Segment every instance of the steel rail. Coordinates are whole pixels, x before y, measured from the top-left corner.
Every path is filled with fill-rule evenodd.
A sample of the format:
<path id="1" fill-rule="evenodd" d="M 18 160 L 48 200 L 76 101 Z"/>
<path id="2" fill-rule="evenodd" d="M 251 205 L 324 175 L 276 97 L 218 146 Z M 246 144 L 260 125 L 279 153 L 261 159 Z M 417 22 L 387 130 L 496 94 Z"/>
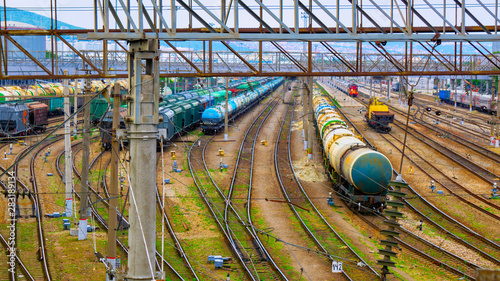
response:
<path id="1" fill-rule="evenodd" d="M 458 225 L 463 235 L 468 236 L 475 240 L 476 245 L 472 245 L 473 242 L 466 241 L 464 238 L 459 237 L 437 223 L 429 217 L 429 214 L 425 215 L 405 199 L 404 202 L 424 220 L 430 223 L 448 236 L 450 236 L 456 241 L 463 244 L 467 247 L 477 251 L 482 256 L 494 263 L 498 264 L 498 260 L 481 250 L 480 248 L 487 248 L 500 250 L 500 246 L 494 242 L 475 232 L 443 212 L 419 194 L 409 185 L 408 188 L 416 197 L 414 198 L 419 200 L 439 217 L 444 218 L 453 229 L 457 229 Z M 340 111 L 344 118 L 346 120 L 353 126 L 355 125 Z M 363 135 L 356 127 L 354 127 L 358 134 Z M 365 138 L 365 141 L 371 146 L 373 145 Z M 477 245 L 478 242 L 483 244 Z"/>
<path id="2" fill-rule="evenodd" d="M 102 216 L 98 213 L 93 204 L 90 204 L 91 212 L 92 216 L 94 216 L 99 224 L 104 227 L 106 231 L 108 230 L 108 226 L 106 222 Z M 155 262 L 157 267 L 158 266 L 159 268 L 159 263 L 158 259 L 159 259 L 169 267 L 172 271 L 179 279 L 184 280 L 180 274 L 162 257 L 161 256 L 158 251 L 155 251 L 156 257 Z M 62 151 L 58 156 L 56 163 L 56 168 L 58 172 L 60 177 L 63 178 L 63 174 L 61 169 L 60 168 L 59 164 L 61 156 L 65 153 L 63 149 Z M 127 255 L 128 255 L 128 249 L 125 245 L 121 240 L 117 238 L 116 240 L 118 244 Z M 75 195 L 80 199 L 80 195 L 75 191 Z M 102 151 L 96 158 L 101 157 L 103 153 Z M 94 162 L 95 158 L 92 162 L 93 164 Z"/>
<path id="3" fill-rule="evenodd" d="M 407 205 L 415 212 L 419 214 L 422 218 L 436 227 L 437 227 L 447 235 L 451 235 L 453 239 L 459 243 L 463 244 L 467 247 L 472 249 L 478 252 L 481 256 L 490 261 L 500 266 L 500 260 L 487 253 L 483 250 L 478 248 L 481 246 L 473 246 L 470 242 L 466 241 L 454 234 L 446 230 L 432 220 L 429 219 L 429 214 L 426 216 L 415 208 L 413 205 L 409 204 Z M 456 194 L 452 190 L 447 188 L 441 181 L 436 178 L 432 176 L 415 162 L 407 157 L 407 159 L 413 163 L 423 171 L 427 175 L 435 180 L 439 183 L 451 193 L 458 197 L 462 201 L 467 204 L 481 211 L 485 211 L 473 203 L 472 203 L 467 200 L 461 196 Z M 500 250 L 500 245 L 488 240 L 488 248 L 495 249 L 493 252 L 498 253 Z M 392 144 L 385 136 L 382 136 L 386 141 Z M 473 233 L 472 237 L 477 239 L 480 237 L 476 237 Z M 401 150 L 396 147 L 397 150 L 401 152 Z M 485 242 L 482 238 L 481 241 Z"/>
<path id="4" fill-rule="evenodd" d="M 464 273 L 450 265 L 433 257 L 400 238 L 395 238 L 400 244 L 417 253 L 425 259 L 430 260 L 434 264 L 436 264 L 444 268 L 448 271 L 458 276 L 465 276 L 470 279 L 474 279 L 473 274 L 475 269 L 480 267 L 455 255 L 428 241 L 415 235 L 402 227 L 398 228 L 406 235 L 418 241 L 431 248 L 443 253 L 447 257 L 451 258 L 458 261 L 460 265 L 465 265 L 469 267 L 469 274 Z M 338 107 L 337 110 L 350 125 L 361 135 L 362 135 L 366 142 L 371 146 L 371 144 L 342 111 Z M 368 223 L 379 231 L 382 229 L 371 222 L 365 217 L 353 211 L 360 218 Z M 403 201 L 408 205 L 411 205 L 405 200 Z M 393 172 L 397 174 L 394 169 Z M 376 218 L 380 219 L 379 217 Z"/>
<path id="5" fill-rule="evenodd" d="M 488 177 L 491 173 L 487 169 L 483 168 L 471 161 L 467 160 L 459 155 L 455 154 L 447 148 L 437 143 L 429 144 L 429 142 L 434 142 L 433 140 L 419 133 L 421 135 L 429 139 L 428 141 L 416 136 L 412 132 L 407 133 L 419 141 L 427 145 L 443 155 L 445 157 L 461 166 L 486 182 L 492 185 L 498 176 L 494 174 Z M 500 206 L 473 192 L 455 180 L 444 173 L 442 173 L 451 185 L 458 186 L 458 187 L 474 198 L 482 202 L 495 209 L 500 211 Z M 441 169 L 436 166 L 409 147 L 408 148 L 412 151 L 427 164 L 440 172 Z M 480 208 L 482 212 L 500 221 L 500 216 L 493 213 L 482 208 Z M 463 197 L 445 184 L 441 183 L 443 186 L 453 194 L 460 197 Z M 402 129 L 399 125 L 395 125 L 401 129 Z M 469 165 L 463 163 L 467 161 Z M 429 175 L 430 177 L 435 178 L 435 177 Z M 480 169 L 480 172 L 476 171 Z M 485 174 L 481 174 L 482 171 Z M 390 135 L 394 137 L 391 133 Z M 456 155 L 456 157 L 452 156 Z M 426 174 L 428 174 L 426 170 Z"/>
<path id="6" fill-rule="evenodd" d="M 216 204 L 212 201 L 212 197 L 207 196 L 207 191 L 201 182 L 200 175 L 195 171 L 199 170 L 203 170 L 203 174 L 205 178 L 209 179 L 211 183 L 215 188 L 220 197 L 225 201 L 227 206 L 228 199 L 224 193 L 215 182 L 210 173 L 205 160 L 205 149 L 215 136 L 209 136 L 203 135 L 190 146 L 189 153 L 188 162 L 191 173 L 198 190 L 201 196 L 210 210 L 219 227 L 228 241 L 232 241 L 232 238 L 229 232 L 223 224 L 219 215 L 214 208 L 217 208 Z M 247 266 L 238 248 L 235 243 L 229 243 L 231 249 L 233 253 L 237 257 L 239 262 L 245 270 L 247 276 L 255 280 L 250 272 L 250 270 Z M 253 125 L 262 113 L 254 119 Z M 199 153 L 198 157 L 193 156 L 195 152 Z M 203 167 L 195 168 L 196 164 Z M 196 142 L 200 144 L 199 146 L 195 146 Z M 198 160 L 202 158 L 202 163 Z M 282 276 L 283 280 L 287 278 Z M 200 146 L 203 142 L 203 147 Z M 227 223 L 226 219 L 223 220 Z M 254 105 L 249 106 L 253 107 Z"/>
<path id="7" fill-rule="evenodd" d="M 231 237 L 230 244 L 238 244 L 242 247 L 241 243 L 232 235 L 231 227 L 229 224 L 229 208 L 245 228 L 250 236 L 267 258 L 270 264 L 279 274 L 283 279 L 288 280 L 285 275 L 277 265 L 260 240 L 254 228 L 251 218 L 251 194 L 253 170 L 253 161 L 256 139 L 262 125 L 279 102 L 280 102 L 279 95 L 270 102 L 272 106 L 264 108 L 249 126 L 244 136 L 239 149 L 232 178 L 227 197 L 225 199 L 224 217 L 226 228 Z M 248 191 L 248 195 L 246 204 L 247 216 L 247 221 L 241 217 L 232 200 L 235 187 L 235 182 L 238 177 L 239 162 L 242 158 L 241 154 L 244 148 L 245 143 L 249 140 L 251 131 L 253 133 L 252 137 L 254 137 L 251 148 L 252 154 L 249 160 L 250 162 L 250 169 Z M 252 274 L 251 276 L 252 280 L 258 280 L 261 278 Z M 260 118 L 260 123 L 256 129 L 255 127 L 255 126 Z M 239 250 L 238 255 L 243 255 Z M 265 116 L 262 115 L 266 112 Z"/>
<path id="8" fill-rule="evenodd" d="M 62 136 L 55 139 L 53 139 L 49 142 L 39 147 L 31 159 L 30 164 L 30 168 L 31 180 L 33 191 L 33 201 L 36 207 L 35 209 L 38 226 L 38 233 L 40 249 L 40 259 L 42 263 L 43 268 L 45 277 L 48 281 L 52 280 L 48 263 L 47 251 L 45 245 L 45 237 L 42 222 L 41 207 L 39 196 L 38 185 L 36 180 L 35 165 L 35 160 L 39 153 L 45 148 L 50 145 L 54 142 L 62 139 Z M 18 165 L 15 165 L 16 175 Z"/>
<path id="9" fill-rule="evenodd" d="M 20 257 L 19 257 L 16 252 L 15 257 L 15 262 L 20 266 L 21 270 L 25 275 L 28 279 L 33 281 L 35 280 L 34 278 L 22 261 Z M 0 242 L 5 248 L 6 252 L 11 248 L 1 233 L 0 236 Z M 11 280 L 15 280 L 17 279 L 15 267 L 13 271 L 9 271 L 9 276 Z M 9 191 L 8 190 L 8 189 L 4 182 L 0 180 L 0 185 L 5 192 Z M 6 147 L 8 145 L 6 144 L 5 144 L 0 147 L 0 150 Z M 15 243 L 17 246 L 17 233 L 16 231 Z M 0 166 L 1 171 L 6 170 Z M 17 223 L 16 225 L 16 230 L 17 228 Z M 16 178 L 17 180 L 17 175 Z M 17 200 L 16 203 L 17 205 Z"/>
<path id="10" fill-rule="evenodd" d="M 299 188 L 301 192 L 314 211 L 331 232 L 345 245 L 350 253 L 365 265 L 366 265 L 369 271 L 361 270 L 364 273 L 369 274 L 364 276 L 365 280 L 373 278 L 373 274 L 380 278 L 380 275 L 360 257 L 344 239 L 337 233 L 312 201 L 307 194 L 295 172 L 292 161 L 291 152 L 291 126 L 289 126 L 288 132 L 285 132 L 287 136 L 286 148 L 288 160 L 286 169 L 289 169 L 292 173 L 296 184 Z M 275 147 L 275 164 L 276 174 L 282 190 L 288 202 L 292 202 L 288 195 L 280 174 L 281 169 L 279 167 L 278 154 L 279 156 L 279 145 L 284 143 L 283 142 L 280 137 L 285 124 L 287 120 L 286 115 L 282 122 L 282 123 Z M 328 256 L 330 260 L 334 260 L 331 253 L 326 250 L 305 223 L 293 204 L 289 204 L 290 207 L 296 215 L 299 220 L 306 231 L 318 245 Z M 351 277 L 343 270 L 345 277 L 351 280 Z M 292 108 L 290 120 L 293 120 L 294 113 Z"/>

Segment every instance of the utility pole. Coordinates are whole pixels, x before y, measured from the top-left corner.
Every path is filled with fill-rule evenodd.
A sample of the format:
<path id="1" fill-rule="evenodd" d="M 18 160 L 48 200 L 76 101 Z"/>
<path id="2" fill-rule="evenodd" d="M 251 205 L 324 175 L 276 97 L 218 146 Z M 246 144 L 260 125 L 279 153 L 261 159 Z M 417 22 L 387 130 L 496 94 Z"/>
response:
<path id="1" fill-rule="evenodd" d="M 108 214 L 108 238 L 106 259 L 108 266 L 108 271 L 106 275 L 106 281 L 115 281 L 115 276 L 114 272 L 116 268 L 116 242 L 117 220 L 118 213 L 117 212 L 117 201 L 119 180 L 118 177 L 119 145 L 116 132 L 119 129 L 120 121 L 119 109 L 120 105 L 120 85 L 115 82 L 112 94 L 113 100 L 113 120 L 111 136 L 112 134 L 111 168 L 111 177 L 110 194 Z"/>
<path id="2" fill-rule="evenodd" d="M 308 109 L 307 107 L 308 115 L 307 113 L 308 121 L 308 146 L 307 150 L 308 156 L 312 161 L 313 157 L 313 153 L 314 135 L 313 117 L 312 105 L 313 87 L 313 77 L 308 77 L 309 81 L 308 102 Z"/>
<path id="3" fill-rule="evenodd" d="M 390 101 L 390 97 L 391 99 L 390 94 L 390 77 L 388 77 L 387 80 L 387 94 L 388 104 Z"/>
<path id="4" fill-rule="evenodd" d="M 78 102 L 77 93 L 77 88 L 75 85 L 74 90 L 74 104 L 73 113 L 75 113 L 76 112 L 78 108 L 77 107 Z M 73 118 L 74 126 L 73 133 L 76 137 L 77 131 L 77 114 L 75 114 Z M 78 82 L 74 83 L 77 84 L 77 83 Z M 90 91 L 89 92 L 90 94 Z"/>
<path id="5" fill-rule="evenodd" d="M 493 111 L 495 99 L 496 88 L 498 87 L 498 82 L 497 80 L 495 84 L 495 80 L 499 79 L 497 78 L 499 77 L 495 76 L 492 84 L 491 94 L 490 109 L 491 113 Z M 494 145 L 495 139 L 494 132 L 495 128 L 494 125 L 495 121 L 495 117 L 492 113 L 491 126 L 490 141 L 490 145 Z"/>
<path id="6" fill-rule="evenodd" d="M 457 95 L 458 89 L 457 91 L 458 82 L 455 76 L 454 88 L 455 86 L 454 90 L 455 88 L 454 97 L 454 107 L 456 110 L 457 104 Z"/>
<path id="7" fill-rule="evenodd" d="M 306 94 L 306 86 L 304 78 L 299 78 L 302 80 L 300 84 L 301 86 L 302 98 L 301 96 L 303 107 L 303 128 L 302 132 L 304 139 L 304 150 L 307 150 L 308 146 L 308 121 L 307 116 L 308 100 Z"/>
<path id="8" fill-rule="evenodd" d="M 80 191 L 81 201 L 80 199 L 79 218 L 79 223 L 78 240 L 83 240 L 87 239 L 87 219 L 89 214 L 88 203 L 88 193 L 89 159 L 90 133 L 89 135 L 90 127 L 90 104 L 84 110 L 83 140 L 82 157 L 81 185 Z M 85 105 L 90 99 L 89 95 L 91 90 L 90 85 L 90 80 L 88 77 L 85 81 Z"/>
<path id="9" fill-rule="evenodd" d="M 228 79 L 226 76 L 225 81 L 225 118 L 224 136 L 224 140 L 227 141 L 228 139 Z"/>
<path id="10" fill-rule="evenodd" d="M 472 102 L 473 96 L 472 89 L 473 91 L 472 84 L 473 86 L 472 74 L 471 76 L 470 83 L 470 87 L 469 94 L 470 92 L 469 100 L 470 104 L 468 105 L 470 105 L 469 110 L 471 113 L 472 109 Z"/>
<path id="11" fill-rule="evenodd" d="M 373 77 L 370 77 L 370 100 L 372 98 L 372 94 L 373 84 Z"/>
<path id="12" fill-rule="evenodd" d="M 78 79 L 75 79 L 74 82 L 75 83 L 74 90 L 74 112 L 78 111 L 77 110 L 77 101 L 78 83 Z M 78 133 L 77 132 L 77 114 L 75 114 L 74 119 L 74 126 L 75 126 L 74 130 L 74 134 Z M 75 75 L 77 74 L 77 70 L 75 68 Z M 90 93 L 90 91 L 87 92 Z"/>
<path id="13" fill-rule="evenodd" d="M 73 217 L 73 191 L 72 168 L 71 142 L 70 135 L 71 135 L 70 128 L 70 120 L 66 120 L 64 127 L 64 131 L 65 137 L 64 136 L 65 144 L 65 198 L 65 211 L 67 217 Z M 69 119 L 70 113 L 70 109 L 69 88 L 68 81 L 66 78 L 63 83 L 64 83 L 64 111 L 65 119 Z M 68 75 L 68 71 L 64 70 L 64 75 Z"/>
<path id="14" fill-rule="evenodd" d="M 500 84 L 498 80 L 498 75 L 497 77 L 497 85 L 496 90 L 497 98 L 496 111 L 497 115 L 496 126 L 496 134 L 495 147 L 499 147 L 500 145 L 500 122 L 500 117 L 499 102 L 499 98 Z"/>
<path id="15" fill-rule="evenodd" d="M 129 77 L 131 93 L 127 98 L 128 106 L 128 115 L 124 118 L 129 124 L 128 134 L 130 150 L 130 195 L 129 200 L 130 204 L 129 211 L 130 217 L 129 240 L 129 251 L 127 280 L 149 280 L 154 279 L 155 267 L 155 253 L 156 209 L 155 199 L 156 191 L 156 143 L 158 135 L 157 125 L 159 121 L 159 67 L 157 50 L 158 40 L 143 40 L 131 41 L 128 55 L 129 71 Z M 143 72 L 143 65 L 145 65 L 145 72 Z"/>

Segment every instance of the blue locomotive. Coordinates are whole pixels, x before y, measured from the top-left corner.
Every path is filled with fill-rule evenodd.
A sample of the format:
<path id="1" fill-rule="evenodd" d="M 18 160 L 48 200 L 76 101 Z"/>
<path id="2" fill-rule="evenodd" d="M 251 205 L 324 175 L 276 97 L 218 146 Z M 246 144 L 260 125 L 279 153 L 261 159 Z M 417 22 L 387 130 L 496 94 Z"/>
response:
<path id="1" fill-rule="evenodd" d="M 233 120 L 256 104 L 279 87 L 283 83 L 283 78 L 280 77 L 275 79 L 267 80 L 263 83 L 246 92 L 245 94 L 229 99 L 228 100 L 227 108 L 229 121 Z M 204 111 L 201 117 L 201 127 L 204 133 L 211 134 L 216 134 L 224 127 L 226 103 L 225 102 L 213 107 L 212 107 Z"/>

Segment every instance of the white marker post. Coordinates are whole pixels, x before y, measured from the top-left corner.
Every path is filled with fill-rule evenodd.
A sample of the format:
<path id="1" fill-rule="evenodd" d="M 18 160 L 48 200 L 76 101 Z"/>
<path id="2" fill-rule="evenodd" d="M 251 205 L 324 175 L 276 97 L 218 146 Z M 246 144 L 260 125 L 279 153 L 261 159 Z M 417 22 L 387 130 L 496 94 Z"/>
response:
<path id="1" fill-rule="evenodd" d="M 342 262 L 338 261 L 333 261 L 332 264 L 332 273 L 341 273 L 343 271 L 342 266 L 343 266 Z"/>

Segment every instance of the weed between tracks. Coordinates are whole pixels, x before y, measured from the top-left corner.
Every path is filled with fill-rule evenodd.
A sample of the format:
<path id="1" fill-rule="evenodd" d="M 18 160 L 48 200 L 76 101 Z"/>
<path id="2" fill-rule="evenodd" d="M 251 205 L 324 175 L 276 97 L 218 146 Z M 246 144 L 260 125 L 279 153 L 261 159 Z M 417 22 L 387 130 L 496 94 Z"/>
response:
<path id="1" fill-rule="evenodd" d="M 257 233 L 260 237 L 263 244 L 280 268 L 286 273 L 287 277 L 291 280 L 300 280 L 301 276 L 300 269 L 296 269 L 292 264 L 292 259 L 291 255 L 288 255 L 289 249 L 283 243 L 268 236 L 261 233 Z M 262 214 L 260 209 L 254 206 L 252 209 L 252 216 L 255 228 L 262 230 L 270 229 Z M 293 227 L 298 229 L 298 221 L 292 216 L 289 217 L 292 222 Z M 268 234 L 275 236 L 272 231 Z M 294 246 L 289 246 L 292 248 Z"/>

